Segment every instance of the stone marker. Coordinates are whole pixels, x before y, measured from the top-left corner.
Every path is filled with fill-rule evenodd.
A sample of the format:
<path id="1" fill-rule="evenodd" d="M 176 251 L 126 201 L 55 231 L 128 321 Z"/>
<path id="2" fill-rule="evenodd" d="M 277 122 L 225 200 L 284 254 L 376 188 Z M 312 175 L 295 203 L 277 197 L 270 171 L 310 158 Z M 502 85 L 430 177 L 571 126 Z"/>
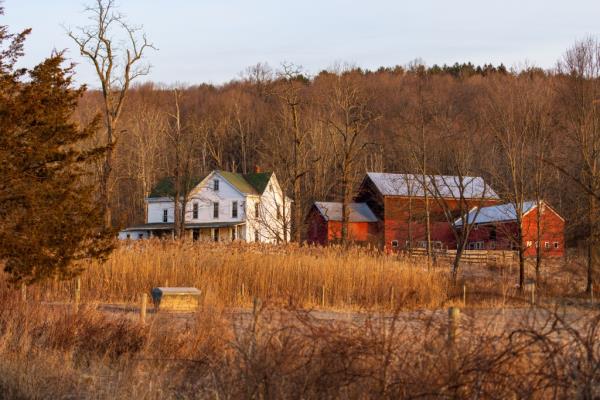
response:
<path id="1" fill-rule="evenodd" d="M 153 289 L 151 293 L 155 310 L 166 311 L 192 312 L 198 309 L 200 301 L 200 289 L 189 287 L 158 287 Z"/>

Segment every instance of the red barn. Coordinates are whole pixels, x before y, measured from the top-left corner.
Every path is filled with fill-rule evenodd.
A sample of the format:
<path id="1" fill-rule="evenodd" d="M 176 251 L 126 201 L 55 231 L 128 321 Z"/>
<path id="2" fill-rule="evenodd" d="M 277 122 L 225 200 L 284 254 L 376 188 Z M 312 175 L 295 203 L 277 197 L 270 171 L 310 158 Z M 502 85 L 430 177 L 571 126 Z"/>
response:
<path id="1" fill-rule="evenodd" d="M 310 243 L 321 244 L 323 245 L 341 240 L 342 220 L 342 203 L 336 202 L 315 202 L 307 217 L 307 241 Z M 358 243 L 367 243 L 378 244 L 379 220 L 369 208 L 366 203 L 349 203 L 348 239 Z"/>
<path id="2" fill-rule="evenodd" d="M 382 223 L 382 229 L 379 235 L 379 245 L 384 248 L 395 249 L 426 246 L 426 209 L 428 204 L 431 238 L 434 247 L 442 247 L 455 248 L 456 244 L 451 225 L 444 214 L 444 209 L 454 212 L 460 211 L 460 200 L 464 202 L 462 207 L 465 211 L 475 206 L 486 206 L 500 203 L 499 197 L 481 177 L 431 176 L 422 177 L 418 175 L 408 174 L 378 173 L 369 172 L 364 179 L 355 200 L 366 203 L 376 216 Z"/>
<path id="3" fill-rule="evenodd" d="M 538 208 L 538 203 L 534 201 L 527 201 L 523 205 L 522 232 L 523 236 L 522 240 L 525 247 L 525 257 L 536 257 L 536 247 L 541 246 L 543 256 L 554 257 L 560 257 L 564 255 L 564 229 L 565 221 L 555 210 L 542 200 Z M 474 224 L 469 235 L 468 249 L 489 249 L 508 250 L 515 249 L 518 227 L 516 220 L 516 209 L 514 204 L 503 204 L 494 206 L 480 208 L 478 213 L 476 208 L 470 212 L 467 221 Z M 456 220 L 455 225 L 460 226 L 460 220 Z"/>

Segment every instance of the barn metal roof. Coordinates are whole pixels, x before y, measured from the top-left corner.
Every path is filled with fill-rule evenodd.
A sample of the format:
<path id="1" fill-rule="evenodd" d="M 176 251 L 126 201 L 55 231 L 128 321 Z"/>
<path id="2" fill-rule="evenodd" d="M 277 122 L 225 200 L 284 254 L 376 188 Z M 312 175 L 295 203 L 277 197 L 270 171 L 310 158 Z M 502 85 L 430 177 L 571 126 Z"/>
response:
<path id="1" fill-rule="evenodd" d="M 422 175 L 408 174 L 384 173 L 370 172 L 366 174 L 383 196 L 400 196 L 423 197 L 425 193 L 424 187 L 430 195 L 438 195 L 445 198 L 460 198 L 462 189 L 464 198 L 475 198 L 498 199 L 499 197 L 491 187 L 487 185 L 482 177 L 462 177 L 462 185 L 461 178 L 457 176 L 431 175 L 426 175 L 424 180 Z"/>
<path id="2" fill-rule="evenodd" d="M 516 208 L 514 202 L 505 204 L 493 206 L 483 207 L 479 209 L 479 213 L 477 213 L 477 208 L 472 209 L 469 213 L 467 219 L 467 223 L 482 224 L 498 222 L 507 222 L 516 220 Z M 523 212 L 524 214 L 530 211 L 536 207 L 536 201 L 528 201 L 523 203 Z M 457 219 L 454 224 L 461 227 L 462 223 L 461 219 Z"/>
<path id="3" fill-rule="evenodd" d="M 349 206 L 350 211 L 349 214 L 349 222 L 377 222 L 378 220 L 374 213 L 371 210 L 366 203 L 350 203 Z M 326 220 L 331 221 L 342 221 L 342 202 L 314 202 L 317 209 Z"/>

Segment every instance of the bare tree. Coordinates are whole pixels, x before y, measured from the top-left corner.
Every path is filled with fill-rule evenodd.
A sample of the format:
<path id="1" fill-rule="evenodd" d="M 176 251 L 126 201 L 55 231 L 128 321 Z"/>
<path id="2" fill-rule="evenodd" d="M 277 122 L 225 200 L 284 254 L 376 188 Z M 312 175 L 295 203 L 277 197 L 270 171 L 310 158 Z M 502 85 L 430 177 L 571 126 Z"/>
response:
<path id="1" fill-rule="evenodd" d="M 568 159 L 561 163 L 552 163 L 564 173 L 575 181 L 585 194 L 587 202 L 586 210 L 587 250 L 587 281 L 586 290 L 589 294 L 593 290 L 594 272 L 600 259 L 600 223 L 598 202 L 600 198 L 600 57 L 600 43 L 595 39 L 589 38 L 577 43 L 566 52 L 558 67 L 562 80 L 558 86 L 560 104 L 563 108 L 563 118 L 565 129 L 574 152 L 578 156 L 576 160 Z"/>
<path id="2" fill-rule="evenodd" d="M 168 113 L 169 119 L 169 125 L 167 131 L 167 135 L 171 141 L 174 159 L 173 166 L 174 206 L 174 232 L 176 237 L 181 238 L 184 236 L 185 223 L 185 212 L 187 205 L 189 195 L 195 183 L 193 173 L 193 162 L 195 147 L 197 140 L 200 136 L 193 131 L 191 124 L 185 122 L 182 115 L 181 104 L 182 92 L 178 89 L 173 89 L 174 103 L 174 112 Z"/>
<path id="3" fill-rule="evenodd" d="M 113 167 L 114 148 L 119 135 L 118 125 L 128 91 L 132 83 L 136 78 L 148 74 L 150 67 L 140 63 L 145 51 L 149 48 L 154 48 L 140 29 L 129 24 L 121 13 L 117 12 L 114 0 L 96 0 L 94 5 L 86 8 L 86 12 L 90 14 L 91 25 L 77 28 L 76 31 L 67 28 L 67 34 L 77 45 L 82 56 L 90 60 L 94 67 L 100 83 L 103 100 L 104 120 L 107 134 L 106 141 L 108 148 L 102 170 L 101 187 L 102 205 L 105 209 L 106 221 L 107 226 L 112 225 L 110 180 Z M 127 44 L 120 48 L 119 34 L 123 35 Z"/>
<path id="4" fill-rule="evenodd" d="M 497 80 L 491 88 L 486 111 L 489 127 L 493 133 L 496 144 L 498 148 L 496 161 L 490 174 L 495 177 L 495 182 L 500 196 L 514 205 L 515 213 L 515 220 L 517 227 L 514 237 L 514 245 L 518 251 L 519 263 L 519 288 L 523 289 L 525 278 L 525 256 L 526 246 L 524 242 L 523 217 L 526 211 L 525 204 L 532 190 L 533 176 L 528 167 L 531 156 L 530 151 L 531 139 L 539 125 L 540 115 L 537 111 L 537 100 L 531 92 L 531 82 L 529 77 L 525 76 L 511 82 L 501 79 Z"/>
<path id="5" fill-rule="evenodd" d="M 302 186 L 303 180 L 308 171 L 310 149 L 308 141 L 308 133 L 306 127 L 301 124 L 301 113 L 304 106 L 301 91 L 307 87 L 307 79 L 303 76 L 301 68 L 290 63 L 283 63 L 281 69 L 278 73 L 278 77 L 282 84 L 275 90 L 283 105 L 282 115 L 284 130 L 291 146 L 286 147 L 292 152 L 290 158 L 290 151 L 280 151 L 286 149 L 285 145 L 277 151 L 283 156 L 283 165 L 285 172 L 284 179 L 290 183 L 294 199 L 292 224 L 293 230 L 293 238 L 297 243 L 301 243 L 301 228 L 303 221 L 303 205 Z"/>
<path id="6" fill-rule="evenodd" d="M 326 98 L 325 97 L 327 111 L 326 122 L 336 158 L 336 163 L 341 175 L 340 181 L 342 200 L 342 222 L 341 237 L 342 243 L 346 244 L 348 239 L 349 205 L 352 199 L 353 190 L 356 179 L 357 167 L 365 149 L 371 144 L 366 136 L 369 127 L 378 118 L 369 103 L 369 99 L 357 81 L 357 77 L 350 73 L 340 72 L 334 76 Z"/>

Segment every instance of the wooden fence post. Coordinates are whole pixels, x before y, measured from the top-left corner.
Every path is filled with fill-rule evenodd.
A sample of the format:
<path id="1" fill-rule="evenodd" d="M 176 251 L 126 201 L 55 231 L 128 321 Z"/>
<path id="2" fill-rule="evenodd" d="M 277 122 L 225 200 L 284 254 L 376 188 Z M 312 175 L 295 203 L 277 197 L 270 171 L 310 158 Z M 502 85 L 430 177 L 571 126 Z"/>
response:
<path id="1" fill-rule="evenodd" d="M 323 285 L 322 288 L 322 306 L 324 309 L 325 305 L 325 285 Z"/>
<path id="2" fill-rule="evenodd" d="M 531 305 L 534 306 L 535 304 L 535 294 L 536 286 L 534 283 L 531 287 Z"/>
<path id="3" fill-rule="evenodd" d="M 79 308 L 81 293 L 81 279 L 78 277 L 76 281 L 76 284 L 74 296 L 74 306 L 76 312 Z"/>
<path id="4" fill-rule="evenodd" d="M 593 284 L 591 284 L 590 287 L 591 291 L 590 289 L 590 306 L 593 306 L 594 298 L 594 291 Z"/>
<path id="5" fill-rule="evenodd" d="M 392 285 L 391 290 L 390 299 L 391 309 L 394 310 L 394 288 Z"/>
<path id="6" fill-rule="evenodd" d="M 448 310 L 448 342 L 450 346 L 453 346 L 458 333 L 458 329 L 460 322 L 460 309 L 457 307 L 450 307 Z"/>
<path id="7" fill-rule="evenodd" d="M 466 307 L 466 284 L 463 284 L 463 307 Z"/>
<path id="8" fill-rule="evenodd" d="M 140 319 L 142 323 L 145 323 L 146 321 L 147 305 L 147 295 L 148 294 L 144 293 L 141 298 L 140 318 Z"/>
<path id="9" fill-rule="evenodd" d="M 21 286 L 21 300 L 24 302 L 28 301 L 27 300 L 27 288 L 25 284 L 23 283 Z"/>

